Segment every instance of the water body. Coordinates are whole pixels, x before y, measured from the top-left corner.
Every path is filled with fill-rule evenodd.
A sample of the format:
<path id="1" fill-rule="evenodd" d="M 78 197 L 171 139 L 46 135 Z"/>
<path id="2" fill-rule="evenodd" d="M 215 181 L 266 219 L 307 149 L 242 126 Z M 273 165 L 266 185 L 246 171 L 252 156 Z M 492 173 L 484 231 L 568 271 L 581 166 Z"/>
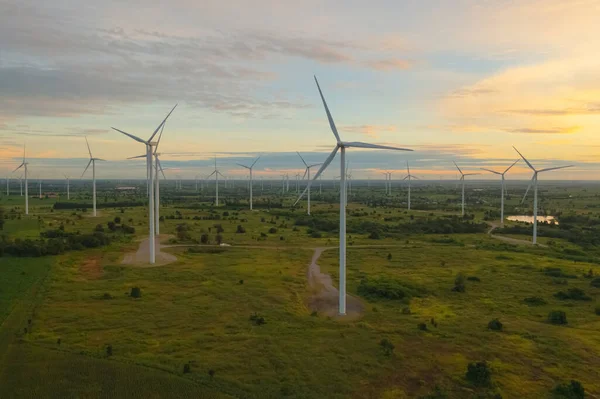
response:
<path id="1" fill-rule="evenodd" d="M 512 221 L 528 223 L 532 224 L 533 222 L 533 216 L 523 215 L 512 215 L 514 216 L 509 216 L 508 215 L 507 220 Z M 559 224 L 557 220 L 556 220 L 554 216 L 539 216 L 539 214 L 537 218 L 539 223 L 547 222 L 550 223 L 554 220 L 554 223 L 558 225 Z"/>

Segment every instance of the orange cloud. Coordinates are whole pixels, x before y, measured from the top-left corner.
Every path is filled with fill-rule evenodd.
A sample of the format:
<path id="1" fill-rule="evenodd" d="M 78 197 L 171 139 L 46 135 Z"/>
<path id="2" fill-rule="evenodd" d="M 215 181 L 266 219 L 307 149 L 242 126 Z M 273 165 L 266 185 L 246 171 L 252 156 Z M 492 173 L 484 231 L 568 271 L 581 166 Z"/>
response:
<path id="1" fill-rule="evenodd" d="M 392 133 L 397 131 L 397 127 L 393 125 L 357 125 L 353 126 L 344 126 L 340 127 L 340 130 L 351 133 L 358 133 L 366 135 L 374 138 L 378 138 L 380 133 L 384 132 L 385 133 Z"/>
<path id="2" fill-rule="evenodd" d="M 381 71 L 385 71 L 404 70 L 408 69 L 412 67 L 413 63 L 407 60 L 399 59 L 381 59 L 383 60 L 371 61 L 365 62 L 365 65 L 373 69 Z"/>

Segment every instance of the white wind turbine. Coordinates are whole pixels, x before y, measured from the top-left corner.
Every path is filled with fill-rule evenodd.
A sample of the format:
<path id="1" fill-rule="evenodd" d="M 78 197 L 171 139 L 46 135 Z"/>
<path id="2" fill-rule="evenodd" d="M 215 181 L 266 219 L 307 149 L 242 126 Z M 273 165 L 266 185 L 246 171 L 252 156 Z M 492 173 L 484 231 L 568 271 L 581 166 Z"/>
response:
<path id="1" fill-rule="evenodd" d="M 339 238 L 340 242 L 339 257 L 339 274 L 340 278 L 339 287 L 339 315 L 346 315 L 346 220 L 345 193 L 346 189 L 345 176 L 345 149 L 354 147 L 359 148 L 410 151 L 412 150 L 400 148 L 372 144 L 361 142 L 345 142 L 341 140 L 334 122 L 315 75 L 315 80 L 328 118 L 330 127 L 336 139 L 336 146 L 324 162 L 319 170 L 309 182 L 303 193 L 300 195 L 295 204 L 297 204 L 305 193 L 309 190 L 311 183 L 318 178 L 329 165 L 335 157 L 336 153 L 340 150 L 340 221 Z"/>
<path id="2" fill-rule="evenodd" d="M 250 166 L 242 165 L 244 164 L 237 163 L 237 165 L 241 166 L 249 170 L 249 175 L 250 179 L 249 184 L 250 206 L 250 210 L 253 210 L 253 168 L 256 163 L 260 158 L 260 156 L 255 159 L 255 160 Z"/>
<path id="3" fill-rule="evenodd" d="M 6 188 L 7 196 L 9 196 L 9 190 L 10 178 L 11 177 L 7 176 L 6 181 Z"/>
<path id="4" fill-rule="evenodd" d="M 519 162 L 519 159 L 512 164 L 503 172 L 499 172 L 489 169 L 485 168 L 481 168 L 481 169 L 501 176 L 501 225 L 503 228 L 505 219 L 504 216 L 504 209 L 505 187 L 505 175 L 515 164 Z"/>
<path id="5" fill-rule="evenodd" d="M 152 147 L 156 145 L 156 143 L 152 141 L 158 132 L 166 122 L 166 121 L 177 106 L 177 103 L 155 130 L 148 140 L 144 140 L 138 137 L 113 127 L 112 129 L 117 131 L 129 137 L 138 142 L 143 143 L 146 147 L 147 173 L 148 194 L 149 224 L 149 257 L 150 264 L 155 264 L 155 248 L 154 203 L 154 197 L 152 180 L 153 170 L 152 172 L 153 155 L 153 151 Z"/>
<path id="6" fill-rule="evenodd" d="M 465 214 L 465 177 L 468 176 L 474 175 L 478 175 L 480 173 L 463 173 L 462 171 L 454 161 L 453 161 L 461 176 L 459 180 L 462 182 L 462 213 L 461 213 L 463 217 Z"/>
<path id="7" fill-rule="evenodd" d="M 23 161 L 13 172 L 13 173 L 18 170 L 22 167 L 24 168 L 25 190 L 25 214 L 27 215 L 29 214 L 28 201 L 28 163 L 26 162 L 25 153 L 25 145 L 24 147 Z M 21 187 L 21 196 L 23 195 L 22 190 L 22 184 Z"/>
<path id="8" fill-rule="evenodd" d="M 67 200 L 70 200 L 70 178 L 65 173 L 64 178 L 65 176 L 66 180 L 67 198 Z"/>
<path id="9" fill-rule="evenodd" d="M 322 164 L 320 163 L 319 163 L 308 165 L 305 161 L 304 159 L 298 151 L 297 153 L 299 157 L 300 157 L 306 168 L 305 169 L 304 175 L 302 178 L 303 180 L 306 176 L 309 183 L 311 179 L 311 177 L 310 172 L 312 168 Z M 307 214 L 310 215 L 310 188 L 311 187 L 307 186 L 308 191 L 307 192 Z"/>
<path id="10" fill-rule="evenodd" d="M 574 166 L 572 165 L 562 166 L 558 167 L 554 167 L 536 170 L 528 160 L 513 146 L 515 150 L 532 170 L 534 172 L 530 183 L 523 198 L 523 202 L 524 201 L 532 185 L 533 185 L 534 189 L 534 200 L 533 211 L 534 215 L 533 228 L 533 238 L 532 242 L 534 245 L 537 244 L 537 219 L 538 191 L 537 187 L 538 179 L 538 173 L 548 171 L 567 168 Z"/>
<path id="11" fill-rule="evenodd" d="M 90 147 L 86 136 L 86 138 L 85 138 L 89 153 L 90 157 L 90 160 L 82 174 L 82 178 L 84 176 L 90 165 L 91 163 L 92 167 L 92 172 L 93 204 L 93 217 L 97 216 L 96 203 L 96 178 L 95 165 L 95 161 L 105 161 L 104 159 L 96 158 L 93 157 Z"/>
<path id="12" fill-rule="evenodd" d="M 215 175 L 216 194 L 215 201 L 215 206 L 219 206 L 219 180 L 218 178 L 220 174 L 222 178 L 223 177 L 224 177 L 218 169 L 217 166 L 217 159 L 215 155 L 215 167 L 214 171 L 205 179 L 209 179 L 211 176 Z"/>
<path id="13" fill-rule="evenodd" d="M 418 177 L 415 176 L 410 173 L 410 170 L 409 165 L 407 160 L 407 176 L 402 180 L 408 180 L 408 210 L 412 209 L 411 208 L 411 180 L 413 179 L 417 179 L 418 181 Z"/>

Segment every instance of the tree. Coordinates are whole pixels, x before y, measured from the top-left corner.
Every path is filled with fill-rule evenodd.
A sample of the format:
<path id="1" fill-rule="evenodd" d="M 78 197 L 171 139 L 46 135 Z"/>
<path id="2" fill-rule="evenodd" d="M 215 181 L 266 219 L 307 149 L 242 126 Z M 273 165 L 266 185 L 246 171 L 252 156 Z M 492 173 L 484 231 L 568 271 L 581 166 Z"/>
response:
<path id="1" fill-rule="evenodd" d="M 218 245 L 221 245 L 223 240 L 223 236 L 221 234 L 217 234 L 215 238 L 216 241 Z"/>
<path id="2" fill-rule="evenodd" d="M 240 233 L 241 234 L 246 232 L 246 230 L 242 225 L 238 225 L 237 228 L 236 233 Z"/>
<path id="3" fill-rule="evenodd" d="M 476 386 L 489 386 L 491 382 L 491 371 L 486 362 L 484 360 L 483 362 L 469 363 L 466 375 L 466 379 Z"/>
<path id="4" fill-rule="evenodd" d="M 118 216 L 114 218 L 114 223 L 119 224 L 121 223 L 121 218 Z"/>
<path id="5" fill-rule="evenodd" d="M 465 281 L 466 279 L 463 273 L 459 273 L 456 277 L 452 291 L 464 293 L 466 289 L 465 285 Z"/>
<path id="6" fill-rule="evenodd" d="M 134 298 L 141 298 L 141 289 L 138 287 L 132 287 L 131 291 L 130 296 Z"/>
<path id="7" fill-rule="evenodd" d="M 200 238 L 201 243 L 204 244 L 208 244 L 209 242 L 209 238 L 208 234 L 202 234 Z"/>
<path id="8" fill-rule="evenodd" d="M 380 341 L 380 345 L 383 350 L 385 355 L 387 356 L 391 356 L 393 353 L 395 346 L 387 339 L 383 339 Z"/>
<path id="9" fill-rule="evenodd" d="M 101 224 L 97 224 L 95 228 L 95 231 L 98 232 L 104 232 L 104 229 L 102 225 Z"/>

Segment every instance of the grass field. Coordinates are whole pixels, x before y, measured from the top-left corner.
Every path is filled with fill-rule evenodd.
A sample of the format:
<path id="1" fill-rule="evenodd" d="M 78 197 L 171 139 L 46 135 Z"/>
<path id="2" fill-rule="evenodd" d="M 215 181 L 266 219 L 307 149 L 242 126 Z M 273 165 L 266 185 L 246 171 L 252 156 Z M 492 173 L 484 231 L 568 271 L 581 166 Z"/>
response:
<path id="1" fill-rule="evenodd" d="M 0 331 L 4 343 L 0 357 L 0 397 L 28 398 L 33 397 L 98 398 L 102 397 L 379 398 L 415 398 L 419 397 L 478 398 L 553 398 L 552 389 L 558 383 L 580 380 L 589 397 L 600 397 L 600 317 L 594 311 L 600 303 L 600 288 L 591 287 L 586 273 L 600 274 L 600 265 L 568 258 L 564 249 L 585 251 L 575 243 L 556 238 L 548 248 L 506 244 L 486 234 L 487 227 L 480 233 L 440 234 L 407 233 L 406 227 L 452 214 L 446 210 L 407 211 L 397 207 L 374 207 L 359 201 L 349 204 L 348 265 L 348 292 L 364 304 L 364 313 L 357 318 L 331 318 L 310 309 L 311 292 L 307 284 L 307 269 L 315 247 L 337 247 L 337 226 L 338 204 L 315 201 L 312 220 L 322 220 L 318 226 L 297 222 L 306 218 L 302 209 L 276 208 L 251 212 L 239 207 L 218 208 L 186 206 L 197 203 L 191 196 L 162 208 L 161 233 L 170 235 L 177 262 L 149 269 L 120 264 L 124 253 L 135 250 L 147 227 L 145 208 L 102 209 L 96 219 L 78 210 L 50 212 L 48 200 L 28 218 L 6 220 L 5 231 L 10 237 L 39 237 L 39 232 L 63 225 L 65 230 L 87 232 L 118 217 L 137 228 L 131 241 L 117 241 L 105 247 L 40 258 L 0 258 L 0 313 L 6 320 Z M 479 388 L 464 378 L 469 362 L 485 361 L 492 367 L 492 385 Z M 331 275 L 335 286 L 338 280 L 337 249 L 326 250 L 318 261 L 322 271 Z M 574 288 L 581 289 L 590 300 L 560 300 L 554 294 Z M 587 214 L 594 194 L 580 189 L 575 206 Z M 567 325 L 553 325 L 546 320 L 552 310 L 566 311 Z M 404 290 L 405 298 L 385 299 L 388 285 Z M 466 276 L 465 292 L 452 291 L 458 273 Z M 477 205 L 474 221 L 481 222 L 490 205 Z M 503 323 L 503 331 L 488 330 L 488 322 L 497 318 Z M 558 268 L 568 279 L 549 276 L 545 268 Z M 559 209 L 574 200 L 549 198 Z M 142 297 L 135 299 L 129 295 L 133 287 L 140 287 Z M 377 292 L 364 293 L 365 282 L 375 284 Z M 217 233 L 230 247 L 214 246 Z M 202 234 L 208 234 L 211 245 L 198 245 Z M 386 339 L 395 346 L 390 353 L 380 343 Z M 435 194 L 439 202 L 450 197 L 447 191 Z M 375 226 L 382 232 L 375 240 L 369 231 Z M 542 300 L 534 305 L 524 301 L 532 296 Z M 564 196 L 559 188 L 544 195 Z M 527 236 L 509 235 L 526 241 Z"/>

